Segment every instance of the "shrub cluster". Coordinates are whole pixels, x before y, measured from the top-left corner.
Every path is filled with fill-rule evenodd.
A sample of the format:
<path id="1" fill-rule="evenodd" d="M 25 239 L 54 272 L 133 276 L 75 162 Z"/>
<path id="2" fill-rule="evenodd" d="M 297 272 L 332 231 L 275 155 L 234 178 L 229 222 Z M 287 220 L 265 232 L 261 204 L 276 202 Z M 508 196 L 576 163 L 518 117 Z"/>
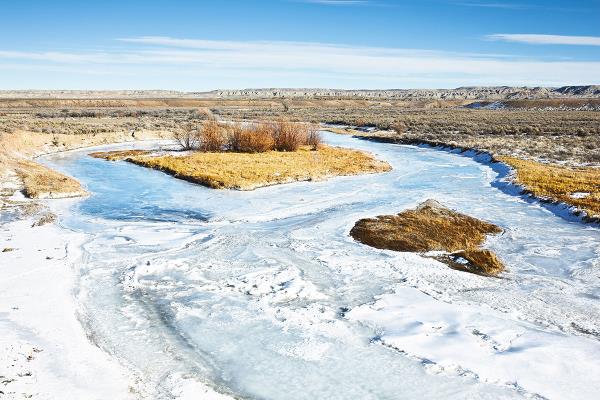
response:
<path id="1" fill-rule="evenodd" d="M 271 151 L 297 151 L 301 146 L 308 145 L 315 151 L 322 142 L 317 126 L 310 124 L 285 121 L 253 123 L 237 123 L 229 125 L 222 125 L 212 118 L 200 125 L 188 124 L 184 125 L 182 129 L 176 130 L 172 138 L 185 150 L 196 150 L 210 152 L 226 151 L 252 153 Z"/>
<path id="2" fill-rule="evenodd" d="M 275 141 L 272 134 L 270 124 L 264 123 L 245 126 L 239 123 L 237 123 L 231 127 L 228 136 L 228 144 L 229 150 L 236 152 L 243 152 L 247 153 L 260 152 L 265 152 L 271 150 L 275 147 Z"/>

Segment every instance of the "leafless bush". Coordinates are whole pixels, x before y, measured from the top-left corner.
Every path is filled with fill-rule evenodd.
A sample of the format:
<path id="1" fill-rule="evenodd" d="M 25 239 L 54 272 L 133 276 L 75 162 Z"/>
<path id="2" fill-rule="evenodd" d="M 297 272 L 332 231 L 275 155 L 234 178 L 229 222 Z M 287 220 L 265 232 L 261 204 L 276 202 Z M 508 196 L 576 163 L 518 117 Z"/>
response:
<path id="1" fill-rule="evenodd" d="M 273 123 L 273 138 L 275 142 L 275 149 L 278 151 L 296 151 L 299 147 L 307 142 L 307 134 L 306 125 L 304 124 L 293 123 L 288 121 L 278 121 Z"/>
<path id="2" fill-rule="evenodd" d="M 183 150 L 195 150 L 199 148 L 201 143 L 201 135 L 200 133 L 201 129 L 198 125 L 192 124 L 186 124 L 180 128 L 175 130 L 172 137 Z"/>
<path id="3" fill-rule="evenodd" d="M 238 123 L 233 126 L 229 135 L 229 150 L 237 152 L 247 152 L 251 153 L 260 152 L 265 152 L 273 149 L 275 144 L 272 133 L 273 129 L 271 124 L 263 123 L 243 126 L 245 125 Z"/>
<path id="4" fill-rule="evenodd" d="M 257 124 L 235 124 L 231 127 L 228 140 L 228 147 L 231 151 L 240 152 L 263 152 L 271 150 L 284 151 L 296 151 L 301 145 L 309 145 L 313 150 L 317 150 L 322 141 L 320 133 L 317 126 L 313 124 L 295 123 L 284 121 L 278 121 L 276 122 L 265 122 Z"/>
<path id="5" fill-rule="evenodd" d="M 203 151 L 210 152 L 216 152 L 221 151 L 226 143 L 226 138 L 222 128 L 217 121 L 213 119 L 209 119 L 208 121 L 204 122 L 200 131 L 200 138 L 199 149 Z"/>
<path id="6" fill-rule="evenodd" d="M 183 150 L 197 150 L 209 152 L 217 152 L 222 150 L 227 141 L 223 129 L 216 120 L 212 119 L 201 124 L 187 123 L 180 128 L 175 130 L 172 137 Z"/>
<path id="7" fill-rule="evenodd" d="M 322 137 L 319 130 L 318 126 L 314 124 L 307 124 L 306 129 L 307 130 L 306 137 L 306 144 L 312 147 L 312 151 L 317 150 L 322 143 Z"/>
<path id="8" fill-rule="evenodd" d="M 26 106 L 3 103 L 0 112 L 0 131 L 9 133 L 23 131 L 48 135 L 48 143 L 56 135 L 112 134 L 116 132 L 128 132 L 133 129 L 151 134 L 180 129 L 187 123 L 198 124 L 210 117 L 204 107 L 223 120 L 246 120 L 265 121 L 283 118 L 290 121 L 326 122 L 353 125 L 376 125 L 379 129 L 398 128 L 398 139 L 410 142 L 426 142 L 440 144 L 454 144 L 461 147 L 483 149 L 498 154 L 511 154 L 517 151 L 525 157 L 543 158 L 572 163 L 586 163 L 599 164 L 600 134 L 600 103 L 596 102 L 594 111 L 587 109 L 576 110 L 540 109 L 545 104 L 527 101 L 515 105 L 523 108 L 497 110 L 465 109 L 458 103 L 447 102 L 447 108 L 428 108 L 426 103 L 388 100 L 360 100 L 286 99 L 288 110 L 269 99 L 248 101 L 203 100 L 199 102 L 184 100 L 161 100 L 159 105 L 149 104 L 147 100 L 129 103 L 118 100 L 108 107 L 105 100 L 72 105 L 72 101 L 51 106 L 43 104 Z M 566 149 L 570 155 L 556 153 L 559 149 Z M 89 110 L 93 113 L 80 112 Z"/>

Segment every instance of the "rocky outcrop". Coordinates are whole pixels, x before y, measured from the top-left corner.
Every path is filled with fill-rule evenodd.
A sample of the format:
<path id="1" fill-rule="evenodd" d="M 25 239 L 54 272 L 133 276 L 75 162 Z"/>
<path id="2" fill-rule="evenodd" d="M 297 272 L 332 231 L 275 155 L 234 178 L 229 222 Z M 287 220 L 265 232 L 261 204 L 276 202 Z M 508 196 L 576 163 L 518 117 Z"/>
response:
<path id="1" fill-rule="evenodd" d="M 175 99 L 179 98 L 192 99 L 277 99 L 290 98 L 307 99 L 318 98 L 369 99 L 420 100 L 508 100 L 535 99 L 574 98 L 600 98 L 600 85 L 587 85 L 585 86 L 566 86 L 557 88 L 547 87 L 520 87 L 504 86 L 482 87 L 461 87 L 453 89 L 399 89 L 377 90 L 344 90 L 320 88 L 268 88 L 225 90 L 218 90 L 207 92 L 184 92 L 164 90 L 130 90 L 110 91 L 62 90 L 58 91 L 36 90 L 14 91 L 0 91 L 0 99 L 155 99 Z"/>
<path id="2" fill-rule="evenodd" d="M 404 89 L 382 90 L 344 90 L 322 89 L 255 89 L 233 90 L 220 90 L 213 93 L 222 98 L 351 98 L 380 99 L 413 100 L 498 100 L 531 99 L 566 98 L 600 98 L 600 92 L 596 86 L 573 86 L 557 88 L 537 87 L 521 87 L 499 86 L 497 87 L 462 87 L 454 89 Z"/>

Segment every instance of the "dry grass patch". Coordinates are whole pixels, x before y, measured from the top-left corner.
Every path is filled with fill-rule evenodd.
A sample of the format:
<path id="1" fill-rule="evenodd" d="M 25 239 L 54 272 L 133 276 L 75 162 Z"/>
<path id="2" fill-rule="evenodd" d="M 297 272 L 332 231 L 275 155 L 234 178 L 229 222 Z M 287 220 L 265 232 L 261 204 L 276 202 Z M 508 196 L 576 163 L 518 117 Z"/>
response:
<path id="1" fill-rule="evenodd" d="M 108 161 L 116 161 L 123 160 L 129 157 L 133 157 L 147 154 L 150 153 L 146 150 L 126 150 L 124 151 L 119 151 L 97 152 L 89 153 L 89 156 L 96 158 L 104 159 Z"/>
<path id="2" fill-rule="evenodd" d="M 516 183 L 523 185 L 528 192 L 539 198 L 570 204 L 586 212 L 589 217 L 600 217 L 600 168 L 586 167 L 578 168 L 547 164 L 529 160 L 524 160 L 512 157 L 499 157 L 498 159 L 514 168 L 516 172 Z"/>
<path id="3" fill-rule="evenodd" d="M 501 228 L 495 225 L 451 210 L 432 200 L 428 200 L 412 210 L 407 210 L 397 215 L 388 215 L 359 220 L 351 230 L 350 235 L 356 240 L 372 247 L 397 251 L 426 253 L 432 251 L 441 251 L 451 253 L 447 256 L 439 258 L 450 266 L 472 272 L 494 275 L 505 269 L 502 264 L 492 252 L 479 248 L 488 234 L 497 234 L 502 232 Z"/>
<path id="4" fill-rule="evenodd" d="M 69 177 L 52 170 L 44 166 L 31 161 L 22 160 L 17 163 L 16 171 L 23 183 L 23 193 L 30 198 L 62 198 L 82 196 L 86 193 L 78 181 Z"/>
<path id="5" fill-rule="evenodd" d="M 261 153 L 209 152 L 196 152 L 180 156 L 171 155 L 153 156 L 148 152 L 135 155 L 114 152 L 102 158 L 113 159 L 124 159 L 135 164 L 159 170 L 185 180 L 218 189 L 250 190 L 260 187 L 297 181 L 322 180 L 329 177 L 384 172 L 391 170 L 390 164 L 377 160 L 370 154 L 355 150 L 326 146 L 321 146 L 315 152 L 307 145 L 297 151 L 291 152 L 270 151 Z M 99 153 L 94 156 L 100 157 Z"/>

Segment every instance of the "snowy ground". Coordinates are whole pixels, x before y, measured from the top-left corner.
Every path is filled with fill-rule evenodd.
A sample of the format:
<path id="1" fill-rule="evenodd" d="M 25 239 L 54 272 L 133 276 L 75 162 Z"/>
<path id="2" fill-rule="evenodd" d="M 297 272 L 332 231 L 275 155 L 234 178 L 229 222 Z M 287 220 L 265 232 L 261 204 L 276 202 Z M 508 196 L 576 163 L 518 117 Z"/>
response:
<path id="1" fill-rule="evenodd" d="M 328 142 L 372 151 L 395 167 L 392 172 L 375 176 L 343 177 L 324 182 L 296 183 L 246 192 L 214 191 L 123 162 L 112 163 L 87 157 L 82 150 L 49 157 L 45 161 L 81 180 L 93 195 L 79 202 L 57 201 L 50 205 L 59 216 L 61 227 L 31 227 L 26 221 L 2 225 L 2 245 L 19 249 L 1 255 L 0 340 L 18 366 L 8 368 L 11 391 L 58 399 L 71 392 L 77 398 L 177 398 L 218 396 L 214 391 L 235 397 L 271 399 L 534 398 L 591 398 L 600 383 L 600 286 L 600 230 L 555 216 L 544 208 L 494 188 L 495 171 L 468 158 L 435 150 L 366 142 L 328 134 Z M 499 280 L 452 270 L 441 264 L 414 254 L 376 250 L 353 242 L 347 234 L 355 221 L 364 217 L 399 212 L 430 197 L 458 210 L 500 225 L 507 231 L 487 244 L 510 268 Z"/>
<path id="2" fill-rule="evenodd" d="M 0 249 L 10 248 L 14 250 L 0 253 L 0 356 L 0 397 L 9 399 L 36 398 L 74 398 L 99 399 L 103 398 L 122 399 L 129 398 L 128 372 L 97 347 L 90 342 L 77 318 L 77 307 L 73 297 L 74 278 L 73 265 L 80 260 L 79 248 L 85 235 L 66 231 L 51 224 L 32 228 L 33 218 L 5 224 L 0 227 Z"/>

